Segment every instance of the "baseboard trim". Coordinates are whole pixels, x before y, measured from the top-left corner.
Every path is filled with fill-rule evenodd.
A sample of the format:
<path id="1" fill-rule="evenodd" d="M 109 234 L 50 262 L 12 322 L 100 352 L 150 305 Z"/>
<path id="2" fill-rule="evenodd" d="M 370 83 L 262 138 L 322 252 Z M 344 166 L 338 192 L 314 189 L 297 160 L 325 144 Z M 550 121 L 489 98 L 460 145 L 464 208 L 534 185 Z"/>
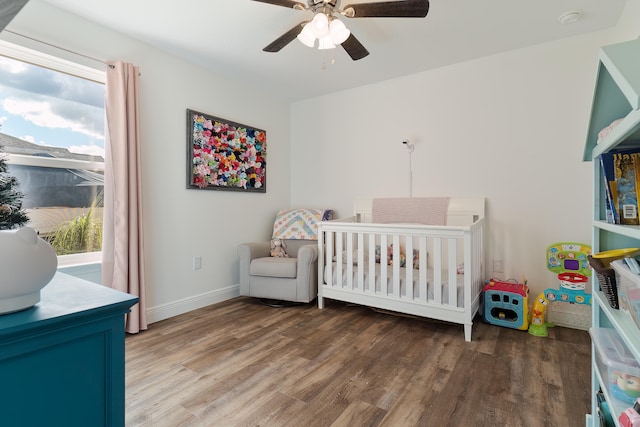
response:
<path id="1" fill-rule="evenodd" d="M 217 303 L 225 301 L 239 296 L 239 285 L 234 285 L 229 287 L 215 290 L 202 294 L 193 296 L 165 304 L 146 309 L 147 321 L 149 324 L 163 320 Z"/>

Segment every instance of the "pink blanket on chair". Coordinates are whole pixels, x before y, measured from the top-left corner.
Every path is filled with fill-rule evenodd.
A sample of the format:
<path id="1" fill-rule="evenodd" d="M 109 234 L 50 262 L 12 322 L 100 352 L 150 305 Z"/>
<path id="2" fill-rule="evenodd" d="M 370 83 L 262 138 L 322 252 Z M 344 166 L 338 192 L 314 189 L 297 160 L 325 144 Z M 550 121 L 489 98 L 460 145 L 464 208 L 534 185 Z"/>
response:
<path id="1" fill-rule="evenodd" d="M 415 223 L 427 225 L 446 225 L 446 221 L 449 202 L 449 197 L 420 197 L 418 198 L 387 198 L 373 199 L 372 204 L 372 219 L 374 223 Z"/>

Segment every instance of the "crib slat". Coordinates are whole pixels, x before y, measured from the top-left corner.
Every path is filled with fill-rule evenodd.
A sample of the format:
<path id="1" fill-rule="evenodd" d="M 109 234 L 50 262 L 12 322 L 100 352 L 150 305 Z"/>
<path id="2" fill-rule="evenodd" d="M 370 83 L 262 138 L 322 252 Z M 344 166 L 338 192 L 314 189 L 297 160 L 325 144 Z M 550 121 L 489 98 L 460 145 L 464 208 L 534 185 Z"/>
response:
<path id="1" fill-rule="evenodd" d="M 343 233 L 338 231 L 335 235 L 336 239 L 336 261 L 337 259 L 336 266 L 336 287 L 343 287 L 343 266 L 342 262 L 343 244 Z"/>
<path id="2" fill-rule="evenodd" d="M 413 240 L 411 236 L 405 236 L 406 261 L 405 272 L 405 293 L 406 297 L 412 300 L 414 299 L 413 272 Z"/>
<path id="3" fill-rule="evenodd" d="M 318 308 L 321 309 L 324 307 L 324 301 L 322 295 L 322 286 L 325 282 L 324 278 L 326 258 L 325 246 L 324 237 L 325 234 L 322 230 L 322 223 L 318 227 L 318 266 L 317 271 L 318 291 L 317 298 Z"/>
<path id="4" fill-rule="evenodd" d="M 325 238 L 326 242 L 325 246 L 326 250 L 326 256 L 325 261 L 327 265 L 327 275 L 324 282 L 328 284 L 328 285 L 332 287 L 334 286 L 333 281 L 333 261 L 332 263 L 333 258 L 334 238 L 335 232 L 331 231 L 325 231 Z"/>
<path id="5" fill-rule="evenodd" d="M 428 260 L 427 249 L 427 238 L 422 235 L 419 239 L 419 267 L 420 299 L 425 302 L 428 301 L 427 282 L 427 264 Z"/>
<path id="6" fill-rule="evenodd" d="M 376 235 L 373 233 L 368 233 L 369 256 L 369 260 L 368 267 L 369 265 L 368 279 L 369 283 L 368 284 L 368 293 L 375 293 L 376 278 L 375 267 L 376 269 L 375 256 L 375 248 L 376 244 L 375 243 Z"/>
<path id="7" fill-rule="evenodd" d="M 380 237 L 380 292 L 384 295 L 388 295 L 388 288 L 387 284 L 388 268 L 387 270 L 388 262 L 388 256 L 387 249 L 388 245 L 387 240 L 387 235 L 383 233 Z"/>
<path id="8" fill-rule="evenodd" d="M 442 240 L 439 236 L 433 239 L 434 264 L 433 262 L 433 288 L 434 302 L 438 304 L 442 304 Z"/>
<path id="9" fill-rule="evenodd" d="M 457 239 L 451 237 L 448 241 L 448 277 L 447 281 L 448 285 L 448 304 L 451 306 L 456 307 L 458 302 L 457 301 L 457 267 L 456 263 L 457 245 Z"/>
<path id="10" fill-rule="evenodd" d="M 392 293 L 395 298 L 400 298 L 400 269 L 401 265 L 400 252 L 400 236 L 396 234 L 392 235 L 393 247 L 393 251 L 392 255 L 393 259 L 392 264 Z"/>
<path id="11" fill-rule="evenodd" d="M 364 258 L 365 253 L 364 244 L 364 233 L 358 231 L 357 236 L 357 251 L 358 255 L 357 264 L 357 288 L 362 291 L 366 290 L 365 289 L 364 282 L 364 267 L 365 269 Z"/>
<path id="12" fill-rule="evenodd" d="M 353 283 L 353 232 L 346 232 L 346 255 L 347 253 L 346 262 L 346 272 L 347 282 L 350 288 L 358 287 L 356 286 L 358 285 Z"/>

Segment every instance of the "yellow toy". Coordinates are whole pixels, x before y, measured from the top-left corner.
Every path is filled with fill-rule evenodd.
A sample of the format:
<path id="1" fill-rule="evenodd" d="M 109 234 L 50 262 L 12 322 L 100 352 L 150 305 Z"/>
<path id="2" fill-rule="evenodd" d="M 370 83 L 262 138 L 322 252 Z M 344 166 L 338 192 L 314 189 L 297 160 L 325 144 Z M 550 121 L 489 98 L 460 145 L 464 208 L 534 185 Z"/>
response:
<path id="1" fill-rule="evenodd" d="M 531 311 L 531 325 L 529 329 L 529 333 L 540 336 L 546 336 L 546 326 L 553 326 L 553 324 L 547 324 L 545 321 L 545 314 L 549 301 L 545 297 L 545 293 L 542 291 L 534 301 Z M 536 334 L 531 330 L 541 330 L 544 328 L 545 335 Z"/>

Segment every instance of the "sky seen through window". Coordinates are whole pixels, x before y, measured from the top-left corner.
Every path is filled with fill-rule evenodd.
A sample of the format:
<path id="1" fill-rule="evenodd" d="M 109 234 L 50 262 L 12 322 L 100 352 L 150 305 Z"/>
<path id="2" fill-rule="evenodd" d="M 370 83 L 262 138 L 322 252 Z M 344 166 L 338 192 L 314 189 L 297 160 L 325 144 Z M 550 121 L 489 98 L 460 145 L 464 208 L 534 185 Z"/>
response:
<path id="1" fill-rule="evenodd" d="M 99 83 L 33 65 L 6 57 L 0 56 L 0 132 L 36 144 L 46 146 L 63 147 L 74 153 L 104 156 L 104 85 Z"/>

